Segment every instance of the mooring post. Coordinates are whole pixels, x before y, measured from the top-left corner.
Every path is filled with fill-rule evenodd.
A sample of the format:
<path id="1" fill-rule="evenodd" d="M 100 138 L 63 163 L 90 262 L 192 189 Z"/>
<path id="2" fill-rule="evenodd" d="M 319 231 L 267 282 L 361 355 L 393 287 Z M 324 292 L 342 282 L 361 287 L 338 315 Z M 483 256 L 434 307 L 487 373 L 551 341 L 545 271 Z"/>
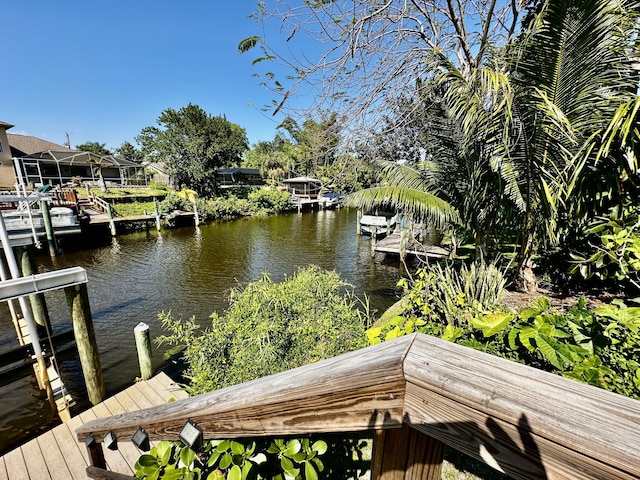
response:
<path id="1" fill-rule="evenodd" d="M 198 210 L 197 207 L 197 203 L 195 199 L 194 198 L 193 204 L 194 208 L 194 212 L 195 226 L 198 227 L 200 223 Z"/>
<path id="2" fill-rule="evenodd" d="M 386 234 L 388 237 L 391 233 L 391 218 L 387 218 L 386 223 Z"/>
<path id="3" fill-rule="evenodd" d="M 159 207 L 157 199 L 154 196 L 154 212 L 156 224 L 156 228 L 159 233 L 161 229 Z"/>
<path id="4" fill-rule="evenodd" d="M 362 215 L 362 211 L 363 210 L 359 209 L 357 211 L 357 220 L 356 231 L 357 235 L 361 235 L 362 234 L 361 223 Z"/>
<path id="5" fill-rule="evenodd" d="M 80 284 L 64 288 L 65 294 L 71 312 L 74 334 L 89 398 L 92 404 L 96 405 L 105 398 L 106 392 L 95 335 L 86 284 Z"/>
<path id="6" fill-rule="evenodd" d="M 111 205 L 108 203 L 106 203 L 107 212 L 109 219 L 109 223 L 111 235 L 114 237 L 116 236 L 116 230 L 115 223 L 113 219 L 113 213 Z"/>
<path id="7" fill-rule="evenodd" d="M 149 329 L 149 325 L 141 321 L 134 329 L 134 333 L 140 369 L 141 377 L 143 380 L 147 380 L 152 377 L 153 371 L 152 356 L 152 352 Z"/>
<path id="8" fill-rule="evenodd" d="M 377 228 L 374 224 L 371 228 L 371 258 L 375 257 L 375 251 L 377 240 Z"/>
<path id="9" fill-rule="evenodd" d="M 47 328 L 50 332 L 51 324 L 44 294 L 42 293 L 35 294 L 29 295 L 29 298 L 34 319 L 37 325 Z M 15 247 L 16 256 L 21 268 L 23 277 L 31 276 L 38 271 L 37 270 L 32 250 L 28 247 L 24 246 Z"/>
<path id="10" fill-rule="evenodd" d="M 55 257 L 58 253 L 58 248 L 54 230 L 52 224 L 48 202 L 45 200 L 40 200 L 40 207 L 42 214 L 45 228 L 46 236 L 48 244 L 50 256 Z"/>

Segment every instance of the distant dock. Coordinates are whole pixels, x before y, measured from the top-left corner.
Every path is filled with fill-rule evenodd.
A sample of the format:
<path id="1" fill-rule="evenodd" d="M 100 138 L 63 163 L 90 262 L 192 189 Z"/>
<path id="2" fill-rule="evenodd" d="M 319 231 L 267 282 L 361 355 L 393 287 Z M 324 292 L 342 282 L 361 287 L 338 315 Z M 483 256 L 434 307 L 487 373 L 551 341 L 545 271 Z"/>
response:
<path id="1" fill-rule="evenodd" d="M 417 257 L 426 258 L 442 259 L 450 257 L 450 251 L 442 247 L 433 245 L 424 245 L 417 240 L 420 231 L 416 229 L 411 230 L 407 229 L 398 229 L 382 239 L 376 241 L 374 251 L 379 252 L 398 255 L 403 257 L 407 255 L 412 255 Z M 403 240 L 406 244 L 402 249 Z"/>

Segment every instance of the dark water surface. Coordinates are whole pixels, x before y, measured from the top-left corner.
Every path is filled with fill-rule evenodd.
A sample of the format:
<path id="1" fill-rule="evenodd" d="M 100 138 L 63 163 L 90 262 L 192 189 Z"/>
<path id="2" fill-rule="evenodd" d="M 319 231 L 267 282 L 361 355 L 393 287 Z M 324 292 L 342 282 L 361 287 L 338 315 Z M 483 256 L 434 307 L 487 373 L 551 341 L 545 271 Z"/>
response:
<path id="1" fill-rule="evenodd" d="M 296 268 L 314 264 L 340 273 L 342 278 L 352 284 L 358 297 L 368 296 L 372 308 L 381 312 L 395 301 L 397 293 L 395 286 L 399 277 L 398 263 L 381 258 L 371 259 L 369 237 L 358 238 L 356 234 L 356 214 L 354 210 L 309 212 L 207 224 L 198 229 L 187 227 L 155 233 L 138 233 L 121 236 L 106 245 L 68 252 L 52 261 L 44 255 L 37 257 L 40 272 L 80 265 L 87 270 L 89 294 L 107 393 L 112 394 L 131 384 L 139 374 L 133 329 L 141 321 L 150 324 L 152 337 L 163 333 L 156 314 L 164 309 L 184 318 L 194 315 L 201 325 L 205 326 L 212 311 L 222 312 L 227 306 L 225 292 L 237 282 L 244 284 L 259 278 L 263 272 L 269 272 L 276 282 L 293 273 Z M 52 414 L 44 394 L 38 390 L 33 375 L 0 388 L 0 454 L 56 424 L 56 415 Z M 72 356 L 61 361 L 62 378 L 78 405 L 74 410 L 74 415 L 88 406 L 79 361 Z M 64 294 L 61 290 L 46 295 L 54 331 L 70 329 L 71 321 Z M 7 307 L 3 304 L 0 308 L 0 353 L 18 345 Z M 154 350 L 154 366 L 161 367 L 163 349 Z"/>

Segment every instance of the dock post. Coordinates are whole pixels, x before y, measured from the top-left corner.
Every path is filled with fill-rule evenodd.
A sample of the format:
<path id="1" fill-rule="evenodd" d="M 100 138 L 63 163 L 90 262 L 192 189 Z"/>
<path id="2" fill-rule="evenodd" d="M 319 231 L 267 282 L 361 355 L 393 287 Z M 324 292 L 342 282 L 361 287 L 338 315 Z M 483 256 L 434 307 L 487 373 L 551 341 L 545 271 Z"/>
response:
<path id="1" fill-rule="evenodd" d="M 377 242 L 377 228 L 374 224 L 371 228 L 371 258 L 375 257 L 375 250 Z"/>
<path id="2" fill-rule="evenodd" d="M 99 403 L 106 397 L 106 392 L 95 335 L 86 284 L 80 284 L 64 288 L 68 304 L 71 312 L 74 334 L 89 398 L 93 406 Z"/>
<path id="3" fill-rule="evenodd" d="M 361 235 L 362 233 L 361 227 L 362 211 L 363 210 L 359 209 L 357 211 L 357 218 L 356 233 L 357 235 Z"/>
<path id="4" fill-rule="evenodd" d="M 37 294 L 28 295 L 34 319 L 37 325 L 44 327 L 51 331 L 51 327 L 49 315 L 44 294 L 42 292 Z M 16 256 L 21 268 L 23 277 L 32 276 L 37 270 L 32 251 L 27 246 L 19 246 L 15 248 Z"/>
<path id="5" fill-rule="evenodd" d="M 161 229 L 160 218 L 159 208 L 157 199 L 154 196 L 154 212 L 156 223 L 156 228 L 159 233 Z"/>
<path id="6" fill-rule="evenodd" d="M 40 200 L 40 208 L 42 213 L 49 250 L 50 257 L 55 257 L 58 253 L 58 248 L 54 230 L 52 224 L 48 202 L 45 200 Z"/>
<path id="7" fill-rule="evenodd" d="M 391 233 L 391 218 L 387 218 L 386 223 L 386 234 L 388 237 Z"/>
<path id="8" fill-rule="evenodd" d="M 114 237 L 116 236 L 116 230 L 115 223 L 113 219 L 113 213 L 111 205 L 108 202 L 106 205 L 107 209 L 107 213 L 109 217 L 109 223 L 111 235 Z"/>
<path id="9" fill-rule="evenodd" d="M 134 329 L 134 333 L 140 369 L 141 377 L 143 380 L 147 380 L 151 378 L 153 374 L 152 352 L 149 329 L 149 325 L 141 321 Z"/>
<path id="10" fill-rule="evenodd" d="M 194 209 L 194 214 L 195 226 L 198 227 L 200 223 L 198 210 L 197 207 L 197 203 L 195 199 L 194 199 L 193 203 Z"/>

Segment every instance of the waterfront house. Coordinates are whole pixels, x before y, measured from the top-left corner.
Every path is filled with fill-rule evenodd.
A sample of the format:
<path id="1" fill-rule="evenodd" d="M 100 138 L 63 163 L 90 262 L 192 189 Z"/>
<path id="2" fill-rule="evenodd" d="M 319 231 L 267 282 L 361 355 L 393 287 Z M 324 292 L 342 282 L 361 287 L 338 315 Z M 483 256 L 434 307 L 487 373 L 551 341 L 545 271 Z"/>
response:
<path id="1" fill-rule="evenodd" d="M 218 184 L 222 187 L 246 187 L 259 186 L 265 183 L 258 169 L 244 168 L 225 168 L 216 170 L 216 179 Z"/>
<path id="2" fill-rule="evenodd" d="M 69 185 L 75 183 L 83 183 L 98 184 L 101 179 L 106 183 L 124 185 L 144 183 L 144 171 L 143 167 L 133 162 L 110 155 L 100 155 L 90 152 L 85 152 L 72 149 L 32 136 L 5 133 L 12 125 L 0 121 L 0 142 L 6 137 L 6 143 L 9 147 L 10 151 L 6 159 L 2 157 L 2 168 L 6 166 L 6 172 L 0 169 L 0 187 L 12 187 L 16 182 L 17 177 L 22 177 L 25 184 L 42 185 Z"/>
<path id="3" fill-rule="evenodd" d="M 12 188 L 16 182 L 16 178 L 12 160 L 12 149 L 9 142 L 7 130 L 13 127 L 11 124 L 0 121 L 0 188 Z"/>
<path id="4" fill-rule="evenodd" d="M 317 199 L 321 189 L 321 181 L 319 180 L 307 177 L 298 177 L 284 180 L 283 182 L 293 197 L 305 199 Z"/>

